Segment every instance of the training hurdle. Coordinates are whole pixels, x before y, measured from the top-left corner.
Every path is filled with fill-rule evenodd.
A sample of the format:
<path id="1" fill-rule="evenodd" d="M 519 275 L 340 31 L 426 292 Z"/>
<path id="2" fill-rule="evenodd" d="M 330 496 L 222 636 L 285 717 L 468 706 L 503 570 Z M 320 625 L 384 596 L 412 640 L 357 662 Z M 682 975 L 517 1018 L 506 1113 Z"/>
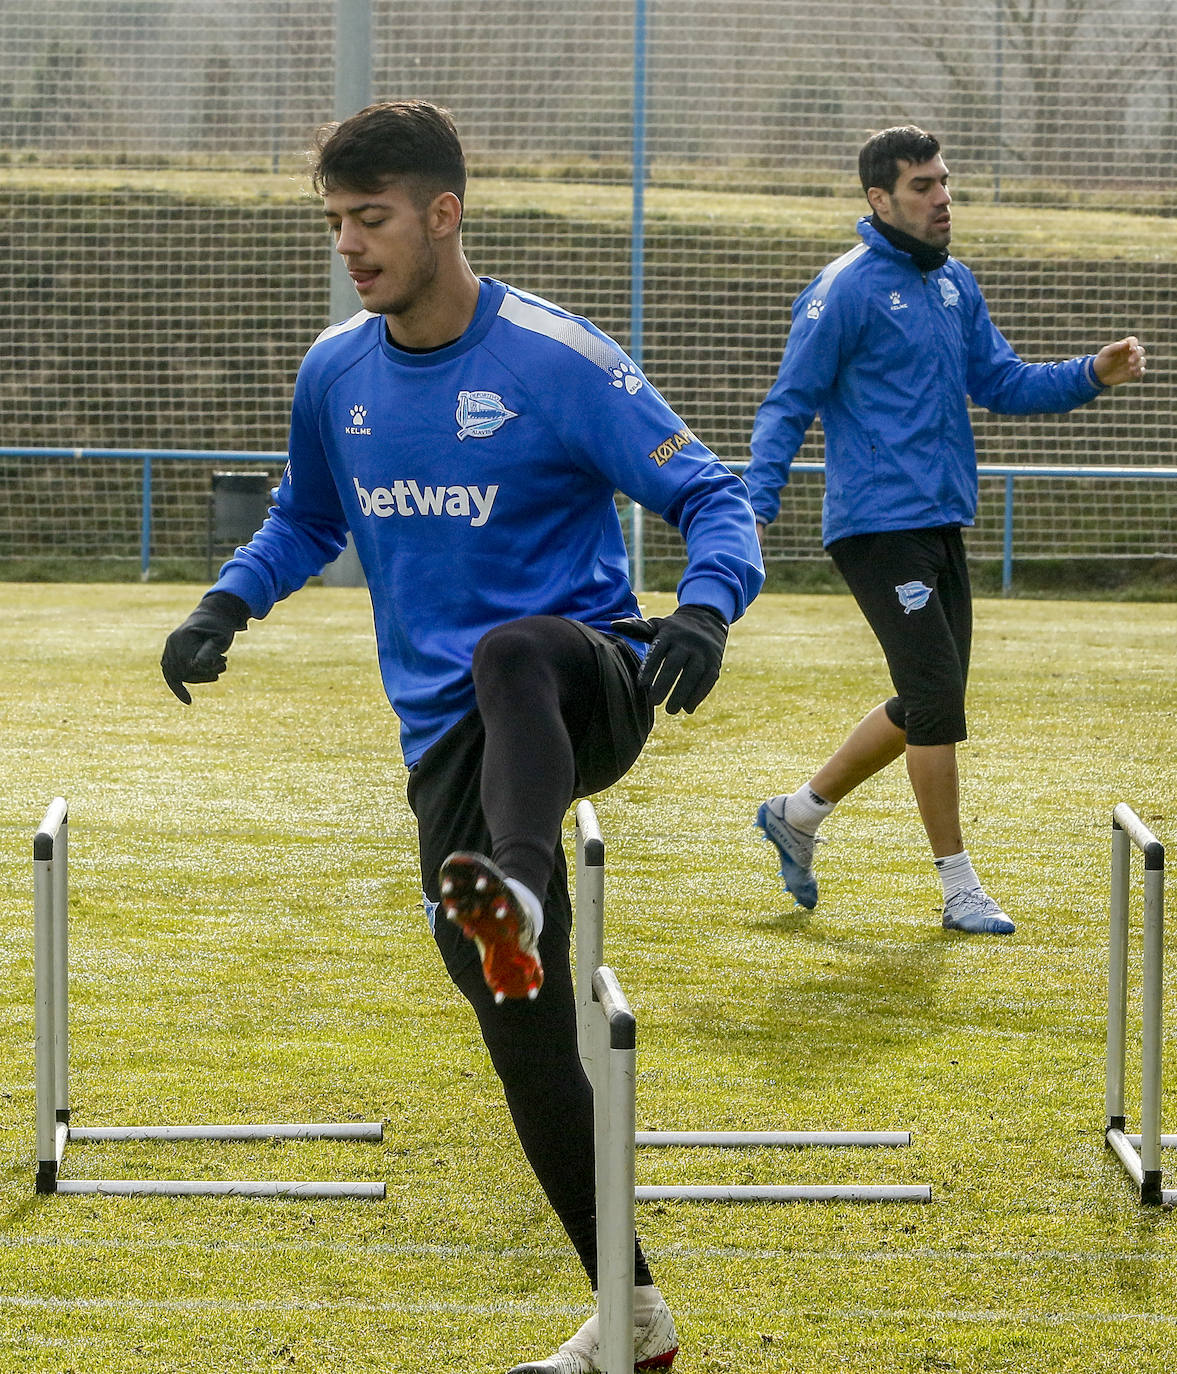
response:
<path id="1" fill-rule="evenodd" d="M 633 1293 L 635 1274 L 635 1161 L 636 1020 L 612 970 L 603 964 L 592 971 L 590 982 L 590 1004 L 580 1028 L 583 1039 L 589 1043 L 598 1078 L 594 1082 L 594 1143 L 596 1172 L 599 1336 L 598 1347 L 604 1374 L 629 1374 L 633 1366 Z"/>
<path id="2" fill-rule="evenodd" d="M 1161 1134 L 1161 1108 L 1163 1025 L 1164 893 L 1165 850 L 1128 804 L 1120 803 L 1113 808 L 1109 942 L 1105 1141 L 1140 1190 L 1140 1202 L 1145 1205 L 1177 1206 L 1177 1190 L 1162 1187 L 1161 1148 L 1177 1147 L 1177 1135 Z M 1144 865 L 1143 901 L 1141 1133 L 1126 1134 L 1125 1097 L 1128 969 L 1130 859 L 1133 846 L 1142 853 Z"/>
<path id="3" fill-rule="evenodd" d="M 38 1194 L 98 1194 L 118 1196 L 207 1196 L 384 1199 L 385 1183 L 170 1180 L 72 1180 L 59 1177 L 69 1142 L 170 1141 L 210 1141 L 233 1142 L 285 1139 L 324 1139 L 381 1142 L 384 1123 L 312 1124 L 164 1125 L 112 1127 L 78 1127 L 71 1122 L 69 1075 L 68 957 L 68 806 L 60 796 L 52 802 L 33 840 L 35 1024 L 35 1076 L 37 1165 L 35 1189 Z"/>
<path id="4" fill-rule="evenodd" d="M 593 981 L 596 970 L 604 966 L 604 892 L 605 846 L 594 808 L 587 799 L 577 805 L 575 837 L 575 914 L 578 1021 L 582 1062 L 596 1093 L 600 1093 L 600 1043 L 593 1006 Z M 812 1185 L 690 1185 L 634 1186 L 637 1202 L 667 1200 L 742 1202 L 840 1201 L 931 1203 L 931 1186 L 850 1184 Z M 911 1145 L 910 1131 L 843 1131 L 817 1132 L 795 1131 L 635 1131 L 636 1147 L 705 1147 L 726 1149 L 832 1147 L 896 1148 Z"/>

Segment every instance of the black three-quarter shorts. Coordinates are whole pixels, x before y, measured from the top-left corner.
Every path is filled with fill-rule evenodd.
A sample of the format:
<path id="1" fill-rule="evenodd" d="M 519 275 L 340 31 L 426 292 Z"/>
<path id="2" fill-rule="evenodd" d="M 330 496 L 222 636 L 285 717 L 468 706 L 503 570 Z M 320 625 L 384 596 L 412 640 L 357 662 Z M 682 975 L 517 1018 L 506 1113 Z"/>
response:
<path id="1" fill-rule="evenodd" d="M 885 704 L 889 719 L 907 734 L 907 742 L 916 745 L 952 744 L 967 738 L 965 698 L 972 634 L 972 600 L 961 527 L 947 526 L 851 536 L 831 543 L 827 548 L 883 649 L 897 695 Z"/>
<path id="2" fill-rule="evenodd" d="M 474 946 L 453 923 L 437 917 L 440 865 L 452 851 L 491 852 L 491 839 L 479 796 L 485 736 L 482 719 L 476 707 L 427 750 L 408 776 L 408 800 L 417 818 L 423 894 L 434 936 L 451 977 L 478 955 Z M 588 670 L 577 690 L 581 700 L 592 702 L 586 726 L 573 743 L 576 768 L 575 798 L 590 796 L 613 784 L 628 771 L 640 754 L 654 721 L 648 692 L 636 684 L 641 661 L 626 641 L 575 621 L 565 621 L 586 639 L 592 651 L 587 657 Z M 544 897 L 545 927 L 559 925 L 567 942 L 573 924 L 565 858 L 559 844 L 555 854 L 555 870 Z M 517 706 L 523 715 L 534 714 L 535 704 L 523 699 Z M 542 761 L 519 759 L 520 768 L 542 766 Z M 537 639 L 534 652 L 545 653 L 543 637 Z M 542 636 L 542 617 L 531 622 Z"/>

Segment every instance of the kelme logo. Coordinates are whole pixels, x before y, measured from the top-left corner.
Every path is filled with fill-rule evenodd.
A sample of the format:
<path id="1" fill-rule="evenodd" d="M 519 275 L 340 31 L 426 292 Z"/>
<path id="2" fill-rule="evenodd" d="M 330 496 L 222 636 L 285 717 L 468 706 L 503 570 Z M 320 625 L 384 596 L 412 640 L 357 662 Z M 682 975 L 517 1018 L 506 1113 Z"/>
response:
<path id="1" fill-rule="evenodd" d="M 623 389 L 630 395 L 634 395 L 643 388 L 644 382 L 635 365 L 629 362 L 622 362 L 610 369 L 611 385 L 619 389 Z"/>

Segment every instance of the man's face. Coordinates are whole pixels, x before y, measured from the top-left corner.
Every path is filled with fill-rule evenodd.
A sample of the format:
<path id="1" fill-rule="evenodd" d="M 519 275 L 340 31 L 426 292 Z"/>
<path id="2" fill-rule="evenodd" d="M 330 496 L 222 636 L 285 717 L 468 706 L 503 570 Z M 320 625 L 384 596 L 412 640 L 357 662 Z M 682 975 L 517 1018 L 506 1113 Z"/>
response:
<path id="1" fill-rule="evenodd" d="M 900 161 L 900 173 L 894 191 L 890 193 L 878 187 L 871 188 L 868 199 L 880 220 L 936 249 L 946 248 L 951 238 L 951 199 L 947 184 L 950 173 L 938 153 L 933 159 L 919 164 Z"/>
<path id="2" fill-rule="evenodd" d="M 378 192 L 330 191 L 323 196 L 324 214 L 363 306 L 370 311 L 392 317 L 402 316 L 427 303 L 438 274 L 438 246 L 430 231 L 430 207 L 423 207 L 402 184 L 395 183 Z"/>

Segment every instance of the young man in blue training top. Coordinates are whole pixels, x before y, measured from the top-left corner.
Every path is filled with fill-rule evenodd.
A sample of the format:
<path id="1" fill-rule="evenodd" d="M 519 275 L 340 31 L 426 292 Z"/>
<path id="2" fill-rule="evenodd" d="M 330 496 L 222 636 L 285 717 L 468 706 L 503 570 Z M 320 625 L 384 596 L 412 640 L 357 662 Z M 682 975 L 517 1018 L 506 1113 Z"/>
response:
<path id="1" fill-rule="evenodd" d="M 779 374 L 756 416 L 746 478 L 760 533 L 776 517 L 789 468 L 815 415 L 823 421 L 826 473 L 822 539 L 883 648 L 896 695 L 871 711 L 805 786 L 762 803 L 756 822 L 779 854 L 784 884 L 802 906 L 812 909 L 818 900 L 813 856 L 818 827 L 841 799 L 902 754 L 943 887 L 943 927 L 968 932 L 1009 934 L 1015 925 L 980 884 L 965 848 L 960 821 L 956 743 L 966 738 L 965 695 L 971 640 L 971 597 L 961 530 L 975 521 L 978 467 L 966 398 L 992 411 L 1021 414 L 1066 411 L 1092 400 L 1105 389 L 1144 376 L 1145 351 L 1133 336 L 1064 363 L 1035 365 L 1023 362 L 992 323 L 973 273 L 947 253 L 951 234 L 949 175 L 936 138 L 910 125 L 877 133 L 861 148 L 858 171 L 873 214 L 858 221 L 862 243 L 829 265 L 797 298 Z"/>
<path id="2" fill-rule="evenodd" d="M 319 133 L 313 180 L 364 311 L 323 333 L 305 357 L 294 389 L 288 465 L 265 525 L 222 567 L 218 582 L 166 643 L 161 665 L 170 688 L 189 704 L 186 686 L 219 677 L 232 638 L 338 556 L 350 529 L 370 588 L 382 678 L 400 725 L 410 804 L 418 820 L 421 876 L 429 922 L 449 975 L 474 1008 L 525 1152 L 596 1290 L 596 1241 L 592 1092 L 579 1061 L 569 951 L 571 910 L 560 830 L 571 801 L 611 785 L 634 763 L 652 726 L 654 705 L 693 712 L 718 678 L 729 624 L 744 611 L 764 580 L 755 526 L 744 486 L 694 436 L 618 346 L 586 321 L 471 270 L 460 243 L 466 163 L 451 117 L 431 104 L 413 101 L 381 103 Z M 673 615 L 645 622 L 627 580 L 627 557 L 614 501 L 616 488 L 673 522 L 686 538 L 687 559 Z M 678 1348 L 674 1324 L 636 1240 L 635 1369 L 668 1369 Z M 550 1357 L 517 1366 L 514 1373 L 581 1374 L 598 1368 L 596 1315 Z"/>

